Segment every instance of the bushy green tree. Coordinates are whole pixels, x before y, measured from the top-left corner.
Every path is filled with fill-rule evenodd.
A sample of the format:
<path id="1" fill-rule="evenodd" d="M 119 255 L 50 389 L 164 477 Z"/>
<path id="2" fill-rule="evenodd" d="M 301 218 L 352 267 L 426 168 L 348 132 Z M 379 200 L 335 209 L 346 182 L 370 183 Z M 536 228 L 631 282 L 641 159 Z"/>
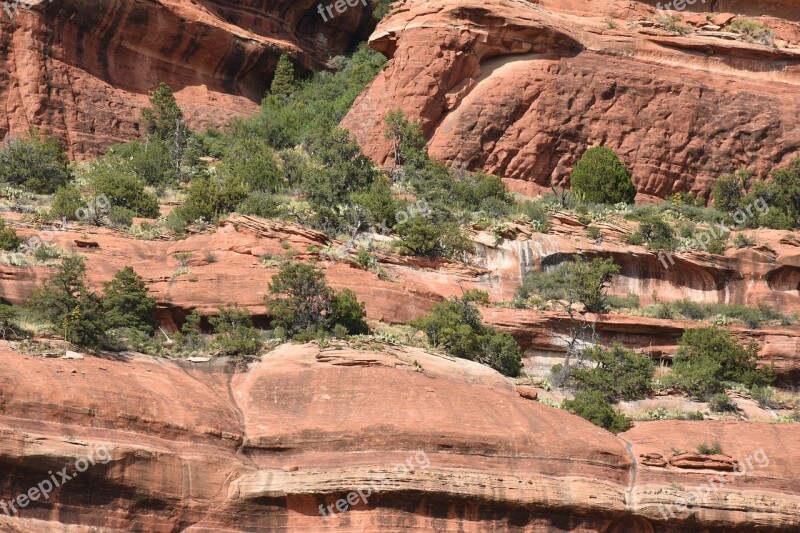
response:
<path id="1" fill-rule="evenodd" d="M 5 147 L 0 148 L 0 183 L 6 182 L 18 186 L 23 186 L 31 191 L 41 194 L 51 194 L 58 188 L 65 185 L 72 180 L 72 174 L 69 168 L 67 155 L 56 139 L 44 138 L 35 130 L 31 130 L 29 138 L 12 138 Z"/>
<path id="2" fill-rule="evenodd" d="M 715 327 L 687 329 L 680 340 L 678 352 L 674 360 L 669 381 L 676 387 L 701 400 L 706 400 L 716 393 L 723 392 L 726 382 L 737 382 L 749 387 L 757 385 L 766 385 L 772 382 L 774 376 L 769 368 L 758 368 L 758 345 L 752 341 L 745 347 L 737 341 L 728 330 Z"/>
<path id="3" fill-rule="evenodd" d="M 81 346 L 96 347 L 102 345 L 106 337 L 107 322 L 98 297 L 90 291 L 85 281 L 85 263 L 82 256 L 65 256 L 54 274 L 33 294 L 30 303 L 31 309 L 50 323 L 56 331 L 65 333 L 67 340 Z"/>
<path id="4" fill-rule="evenodd" d="M 734 174 L 727 174 L 719 177 L 715 182 L 712 191 L 712 197 L 716 208 L 727 213 L 732 213 L 737 210 L 743 197 L 743 191 L 747 184 L 743 182 L 743 177 L 749 178 L 749 173 L 743 175 L 741 171 Z"/>
<path id="5" fill-rule="evenodd" d="M 215 334 L 215 344 L 223 354 L 231 356 L 244 357 L 258 354 L 263 344 L 257 329 L 253 327 L 251 315 L 245 310 L 235 305 L 219 307 L 219 315 L 209 318 Z"/>
<path id="6" fill-rule="evenodd" d="M 571 371 L 570 381 L 575 388 L 580 391 L 596 391 L 601 393 L 606 402 L 615 402 L 621 400 L 635 400 L 644 398 L 651 389 L 652 379 L 654 369 L 652 361 L 648 357 L 640 356 L 616 343 L 608 350 L 598 345 L 585 349 L 582 354 L 589 365 Z"/>
<path id="7" fill-rule="evenodd" d="M 136 273 L 132 267 L 127 266 L 123 269 L 118 271 L 111 281 L 104 284 L 104 294 L 102 300 L 102 306 L 105 311 L 106 322 L 110 328 L 130 328 L 138 330 L 144 333 L 151 333 L 155 326 L 155 315 L 156 299 L 150 296 L 143 278 Z"/>
<path id="8" fill-rule="evenodd" d="M 352 138 L 349 132 L 337 127 L 325 131 L 313 140 L 311 147 L 312 155 L 319 160 L 322 166 L 311 171 L 302 187 L 304 193 L 314 208 L 322 208 L 335 209 L 339 206 L 348 204 L 352 193 L 366 188 L 375 180 L 378 174 L 373 162 L 363 155 L 359 146 Z"/>
<path id="9" fill-rule="evenodd" d="M 58 218 L 65 218 L 68 220 L 77 220 L 78 216 L 79 210 L 85 207 L 86 203 L 80 190 L 76 185 L 70 183 L 57 189 L 52 197 L 51 208 L 51 213 Z"/>
<path id="10" fill-rule="evenodd" d="M 394 164 L 400 166 L 408 164 L 415 166 L 426 163 L 427 157 L 425 150 L 426 140 L 421 126 L 418 121 L 410 122 L 406 119 L 402 111 L 396 110 L 388 113 L 385 119 L 386 124 L 385 137 L 392 142 L 392 155 Z"/>
<path id="11" fill-rule="evenodd" d="M 359 301 L 355 293 L 349 289 L 344 289 L 333 296 L 331 304 L 330 315 L 326 317 L 328 325 L 328 329 L 332 331 L 338 324 L 345 327 L 348 333 L 356 335 L 361 334 L 368 334 L 370 330 L 365 321 L 366 315 L 365 304 Z"/>
<path id="12" fill-rule="evenodd" d="M 654 216 L 652 217 L 647 217 L 640 222 L 639 227 L 636 233 L 639 239 L 646 243 L 649 249 L 664 250 L 674 250 L 677 244 L 672 227 L 666 222 L 660 218 Z"/>
<path id="13" fill-rule="evenodd" d="M 400 212 L 403 206 L 401 202 L 393 198 L 389 181 L 385 176 L 380 176 L 367 188 L 361 191 L 355 192 L 352 196 L 353 202 L 367 213 L 367 223 L 374 226 L 380 225 L 385 223 L 387 228 L 391 228 L 395 226 L 397 221 L 397 213 Z"/>
<path id="14" fill-rule="evenodd" d="M 570 180 L 573 191 L 582 195 L 585 201 L 592 203 L 612 204 L 619 203 L 632 204 L 636 194 L 636 190 L 626 167 L 613 150 L 606 147 L 592 147 L 587 150 L 575 165 L 572 171 Z"/>
<path id="15" fill-rule="evenodd" d="M 11 251 L 15 250 L 22 244 L 22 240 L 11 227 L 7 225 L 4 219 L 0 218 L 0 250 Z"/>
<path id="16" fill-rule="evenodd" d="M 605 312 L 608 308 L 608 300 L 607 291 L 614 275 L 619 274 L 619 266 L 614 263 L 613 259 L 606 259 L 596 258 L 589 262 L 580 257 L 574 262 L 562 262 L 551 270 L 543 272 L 532 272 L 524 277 L 523 282 L 518 290 L 518 299 L 525 302 L 533 294 L 537 294 L 546 300 L 564 300 L 571 304 L 577 302 L 583 303 L 589 312 Z"/>
<path id="17" fill-rule="evenodd" d="M 141 217 L 152 218 L 158 217 L 160 213 L 157 198 L 152 194 L 145 191 L 145 184 L 128 169 L 121 167 L 110 160 L 102 160 L 93 163 L 88 173 L 90 187 L 96 196 L 105 195 L 109 202 L 110 206 L 127 208 Z"/>
<path id="18" fill-rule="evenodd" d="M 275 96 L 284 100 L 289 98 L 295 89 L 294 83 L 295 71 L 294 66 L 288 56 L 284 54 L 280 56 L 276 66 L 270 88 L 270 93 Z"/>
<path id="19" fill-rule="evenodd" d="M 474 250 L 473 244 L 454 222 L 438 222 L 434 219 L 423 217 L 415 217 L 395 227 L 400 239 L 397 246 L 402 254 L 427 257 L 448 257 L 454 259 L 461 259 Z"/>
<path id="20" fill-rule="evenodd" d="M 428 315 L 412 320 L 409 324 L 426 333 L 431 346 L 440 347 L 453 356 L 473 360 L 489 365 L 505 375 L 517 377 L 522 369 L 522 351 L 514 339 L 508 334 L 499 332 L 483 324 L 479 310 L 473 305 L 471 297 L 468 295 L 462 298 L 436 303 Z"/>
<path id="21" fill-rule="evenodd" d="M 578 393 L 573 400 L 565 400 L 563 403 L 564 408 L 598 426 L 606 429 L 615 434 L 626 431 L 632 426 L 631 421 L 627 417 L 620 413 L 615 411 L 612 406 L 608 403 L 601 392 L 594 390 L 589 390 Z"/>
<path id="22" fill-rule="evenodd" d="M 178 139 L 186 133 L 186 127 L 183 113 L 176 101 L 171 87 L 162 81 L 153 92 L 150 98 L 150 107 L 143 109 L 141 115 L 142 123 L 145 133 L 148 137 L 171 143 Z"/>
<path id="23" fill-rule="evenodd" d="M 500 216 L 508 213 L 514 202 L 513 198 L 498 177 L 481 173 L 470 173 L 454 183 L 453 194 L 460 207 L 469 211 L 483 211 L 491 213 L 495 216 Z"/>
<path id="24" fill-rule="evenodd" d="M 199 220 L 210 222 L 233 211 L 248 195 L 248 187 L 239 177 L 227 176 L 221 178 L 213 177 L 198 177 L 191 182 L 184 205 L 176 207 L 172 215 L 185 224 L 189 224 Z"/>
<path id="25" fill-rule="evenodd" d="M 337 325 L 345 327 L 350 334 L 363 334 L 369 331 L 364 319 L 366 315 L 363 304 L 359 302 L 353 292 L 346 289 L 337 294 L 327 284 L 324 273 L 312 265 L 304 263 L 290 263 L 283 266 L 273 278 L 269 289 L 271 294 L 265 299 L 265 303 L 272 317 L 272 326 L 283 328 L 289 335 L 294 336 L 301 334 L 315 334 L 332 331 Z"/>
<path id="26" fill-rule="evenodd" d="M 106 155 L 106 159 L 112 159 L 116 167 L 131 171 L 138 178 L 147 185 L 155 187 L 159 189 L 177 184 L 178 178 L 172 159 L 170 148 L 165 141 L 159 138 L 154 138 L 146 143 L 133 142 L 124 144 L 112 145 Z"/>
<path id="27" fill-rule="evenodd" d="M 150 99 L 151 106 L 142 110 L 141 119 L 144 131 L 149 142 L 161 143 L 169 152 L 172 165 L 172 170 L 177 176 L 181 175 L 181 164 L 189 136 L 189 132 L 185 122 L 183 114 L 175 99 L 172 87 L 162 82 L 153 92 Z"/>
<path id="28" fill-rule="evenodd" d="M 284 186 L 282 173 L 275 159 L 274 152 L 263 140 L 255 138 L 236 139 L 226 152 L 219 167 L 219 172 L 223 175 L 247 184 L 251 191 L 264 191 L 272 193 L 280 191 Z"/>

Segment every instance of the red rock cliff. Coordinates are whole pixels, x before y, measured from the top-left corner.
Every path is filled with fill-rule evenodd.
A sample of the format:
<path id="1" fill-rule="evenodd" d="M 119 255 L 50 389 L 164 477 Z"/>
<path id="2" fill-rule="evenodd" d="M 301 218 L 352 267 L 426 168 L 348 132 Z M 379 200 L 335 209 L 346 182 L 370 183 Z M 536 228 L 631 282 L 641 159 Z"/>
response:
<path id="1" fill-rule="evenodd" d="M 5 72 L 0 81 L 0 139 L 26 131 L 32 124 L 62 138 L 71 157 L 78 158 L 104 151 L 107 145 L 137 138 L 140 109 L 147 104 L 149 92 L 161 81 L 171 84 L 191 126 L 224 125 L 232 116 L 254 113 L 268 85 L 279 54 L 290 54 L 300 70 L 320 67 L 328 58 L 344 52 L 371 30 L 372 14 L 359 3 L 325 24 L 312 0 L 289 1 L 166 0 L 60 0 L 28 10 L 22 9 L 11 19 L 0 9 L 0 64 Z"/>
<path id="2" fill-rule="evenodd" d="M 746 165 L 762 175 L 800 155 L 800 46 L 800 12 L 792 2 L 716 2 L 679 13 L 688 32 L 685 36 L 657 27 L 655 2 L 570 1 L 533 3 L 507 0 L 426 1 L 406 0 L 383 21 L 370 39 L 371 46 L 392 58 L 387 67 L 357 102 L 344 121 L 370 156 L 383 163 L 388 156 L 388 142 L 382 135 L 385 113 L 400 108 L 411 118 L 419 118 L 429 140 L 429 152 L 437 158 L 471 169 L 483 169 L 503 177 L 516 191 L 534 193 L 543 186 L 566 183 L 571 166 L 587 147 L 604 144 L 616 150 L 631 170 L 639 192 L 662 197 L 683 189 L 707 195 L 716 176 Z M 764 16 L 758 20 L 776 32 L 775 47 L 748 43 L 718 25 L 732 21 L 735 12 Z M 711 11 L 711 21 L 699 10 Z"/>

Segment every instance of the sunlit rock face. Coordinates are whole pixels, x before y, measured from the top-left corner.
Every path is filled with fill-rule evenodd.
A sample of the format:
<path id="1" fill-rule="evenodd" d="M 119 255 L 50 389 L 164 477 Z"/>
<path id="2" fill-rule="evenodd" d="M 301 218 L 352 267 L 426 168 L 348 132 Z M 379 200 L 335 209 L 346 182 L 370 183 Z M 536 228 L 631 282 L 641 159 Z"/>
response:
<path id="1" fill-rule="evenodd" d="M 509 0 L 427 1 L 406 0 L 381 23 L 370 39 L 371 46 L 391 57 L 386 69 L 361 97 L 344 121 L 370 156 L 382 163 L 389 157 L 389 142 L 382 134 L 385 115 L 396 108 L 422 123 L 432 156 L 457 166 L 499 174 L 514 191 L 533 194 L 553 184 L 566 184 L 574 162 L 591 145 L 605 145 L 614 149 L 631 170 L 637 189 L 644 197 L 663 197 L 681 190 L 707 196 L 716 177 L 745 165 L 761 176 L 800 155 L 800 23 L 800 12 L 791 2 L 707 2 L 681 12 L 683 25 L 693 30 L 685 36 L 652 25 L 658 16 L 654 2 L 570 1 L 521 2 Z M 775 47 L 743 42 L 729 32 L 707 30 L 715 21 L 724 24 L 735 16 L 720 11 L 753 15 L 776 32 Z"/>

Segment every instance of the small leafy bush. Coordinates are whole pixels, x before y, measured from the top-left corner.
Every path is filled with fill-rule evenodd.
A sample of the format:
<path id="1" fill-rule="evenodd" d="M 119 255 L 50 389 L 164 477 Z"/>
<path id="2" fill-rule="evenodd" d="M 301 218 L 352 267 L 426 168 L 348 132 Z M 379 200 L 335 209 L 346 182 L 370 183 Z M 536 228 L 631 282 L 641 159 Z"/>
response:
<path id="1" fill-rule="evenodd" d="M 714 327 L 686 329 L 679 343 L 679 349 L 672 366 L 672 372 L 668 379 L 674 386 L 701 400 L 707 400 L 715 394 L 724 391 L 724 382 L 740 383 L 748 387 L 756 385 L 769 385 L 775 378 L 770 368 L 758 368 L 758 346 L 753 341 L 744 347 L 726 330 Z"/>
<path id="2" fill-rule="evenodd" d="M 608 403 L 601 392 L 592 390 L 580 392 L 572 400 L 563 401 L 563 408 L 589 421 L 598 426 L 608 430 L 615 434 L 626 431 L 632 426 L 631 420 L 624 415 L 614 410 L 612 406 Z"/>
<path id="3" fill-rule="evenodd" d="M 216 336 L 214 340 L 215 344 L 223 354 L 236 357 L 242 360 L 249 356 L 257 355 L 263 345 L 257 329 L 253 327 L 251 315 L 245 310 L 235 305 L 219 307 L 219 315 L 211 317 L 209 320 Z"/>
<path id="4" fill-rule="evenodd" d="M 572 171 L 570 180 L 573 191 L 582 196 L 586 202 L 602 204 L 633 203 L 636 194 L 636 190 L 627 169 L 613 150 L 605 147 L 594 147 L 588 149 L 578 161 Z"/>
<path id="5" fill-rule="evenodd" d="M 72 180 L 72 174 L 69 168 L 67 156 L 60 144 L 54 139 L 42 138 L 38 131 L 31 130 L 28 138 L 15 138 L 10 140 L 5 147 L 0 148 L 0 183 L 6 182 L 18 186 L 23 186 L 34 193 L 43 194 L 51 194 L 58 188 L 65 185 Z"/>
<path id="6" fill-rule="evenodd" d="M 708 402 L 710 409 L 714 412 L 721 413 L 736 412 L 737 410 L 735 403 L 733 403 L 729 395 L 723 392 L 712 395 Z"/>
<path id="7" fill-rule="evenodd" d="M 5 220 L 0 217 L 0 250 L 11 251 L 15 250 L 22 244 L 23 240 L 16 234 L 15 230 L 6 224 Z"/>
<path id="8" fill-rule="evenodd" d="M 697 446 L 697 453 L 704 455 L 715 455 L 722 454 L 723 450 L 721 444 L 717 441 L 715 441 L 711 444 L 703 443 Z"/>
<path id="9" fill-rule="evenodd" d="M 483 324 L 478 308 L 472 303 L 473 295 L 465 295 L 460 298 L 437 303 L 428 315 L 412 320 L 409 324 L 425 332 L 432 347 L 440 347 L 453 356 L 476 361 L 488 365 L 506 376 L 518 376 L 522 368 L 522 351 L 514 339 L 508 334 L 499 332 L 492 328 Z"/>

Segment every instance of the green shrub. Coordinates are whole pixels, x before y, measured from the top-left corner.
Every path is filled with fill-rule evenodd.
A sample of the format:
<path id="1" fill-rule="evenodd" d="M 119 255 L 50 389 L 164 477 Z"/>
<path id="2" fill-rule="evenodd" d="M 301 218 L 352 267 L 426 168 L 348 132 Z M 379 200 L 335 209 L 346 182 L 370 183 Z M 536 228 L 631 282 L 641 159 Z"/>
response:
<path id="1" fill-rule="evenodd" d="M 605 312 L 609 306 L 607 290 L 614 275 L 619 272 L 619 266 L 611 259 L 594 258 L 590 263 L 579 257 L 576 262 L 563 262 L 551 270 L 544 272 L 532 272 L 524 277 L 517 296 L 520 300 L 525 301 L 533 294 L 537 294 L 546 300 L 564 300 L 570 303 L 582 302 L 589 312 Z"/>
<path id="2" fill-rule="evenodd" d="M 775 39 L 775 32 L 767 28 L 755 20 L 747 18 L 740 18 L 730 23 L 725 29 L 743 35 L 745 41 L 757 43 L 769 46 L 773 46 Z"/>
<path id="3" fill-rule="evenodd" d="M 68 220 L 77 220 L 79 210 L 85 207 L 85 201 L 79 188 L 72 184 L 68 184 L 58 188 L 55 192 L 52 198 L 51 209 L 52 214 L 59 218 L 65 218 Z"/>
<path id="4" fill-rule="evenodd" d="M 671 226 L 659 218 L 653 217 L 649 217 L 641 221 L 637 232 L 642 242 L 646 243 L 648 248 L 658 250 L 674 250 L 677 243 L 674 236 L 674 232 Z"/>
<path id="5" fill-rule="evenodd" d="M 620 160 L 613 150 L 605 147 L 594 147 L 587 150 L 576 164 L 572 171 L 570 180 L 573 191 L 583 196 L 585 202 L 602 204 L 633 203 L 636 194 L 636 190 L 626 167 Z"/>
<path id="6" fill-rule="evenodd" d="M 170 150 L 165 141 L 154 139 L 146 143 L 133 142 L 124 144 L 112 145 L 106 155 L 106 159 L 114 166 L 131 172 L 144 183 L 159 189 L 176 184 L 178 179 Z"/>
<path id="7" fill-rule="evenodd" d="M 57 332 L 64 333 L 67 340 L 81 346 L 98 347 L 104 343 L 107 326 L 106 316 L 101 307 L 99 298 L 88 289 L 85 280 L 85 263 L 82 256 L 65 256 L 53 275 L 39 288 L 34 293 L 30 302 L 31 309 L 52 325 Z"/>
<path id="8" fill-rule="evenodd" d="M 132 267 L 128 266 L 117 272 L 112 280 L 104 284 L 104 294 L 101 301 L 105 314 L 105 320 L 110 328 L 130 328 L 146 333 L 151 333 L 156 324 L 155 315 L 156 299 L 150 296 L 143 278 L 136 273 Z"/>
<path id="9" fill-rule="evenodd" d="M 457 299 L 436 303 L 429 314 L 411 321 L 410 325 L 425 332 L 432 347 L 440 347 L 453 356 L 481 362 L 508 376 L 518 376 L 522 368 L 522 352 L 515 340 L 508 334 L 499 332 L 483 324 L 479 310 L 472 304 L 471 295 Z"/>
<path id="10" fill-rule="evenodd" d="M 246 183 L 252 191 L 260 191 L 275 193 L 283 189 L 285 185 L 282 173 L 277 164 L 273 150 L 263 139 L 251 138 L 236 139 L 226 152 L 219 167 L 219 172 L 224 176 L 229 176 L 235 180 Z"/>
<path id="11" fill-rule="evenodd" d="M 278 218 L 282 213 L 282 203 L 275 195 L 262 191 L 256 191 L 249 194 L 239 205 L 236 210 L 241 214 L 246 215 L 256 216 L 264 218 Z"/>
<path id="12" fill-rule="evenodd" d="M 601 238 L 602 237 L 602 233 L 600 229 L 596 227 L 590 226 L 585 229 L 587 230 L 586 231 L 587 237 L 593 240 L 597 240 Z"/>
<path id="13" fill-rule="evenodd" d="M 6 182 L 18 186 L 23 186 L 29 190 L 39 194 L 51 194 L 60 187 L 65 185 L 72 180 L 72 175 L 69 169 L 67 155 L 61 146 L 56 140 L 48 138 L 43 139 L 36 130 L 31 130 L 29 138 L 25 139 L 12 138 L 0 151 L 0 183 Z"/>
<path id="14" fill-rule="evenodd" d="M 714 412 L 720 413 L 735 412 L 738 410 L 736 406 L 732 401 L 728 394 L 722 392 L 712 395 L 708 401 L 710 409 Z"/>
<path id="15" fill-rule="evenodd" d="M 265 303 L 272 317 L 272 325 L 275 329 L 279 327 L 298 340 L 303 334 L 315 338 L 321 333 L 333 331 L 338 324 L 344 326 L 350 334 L 361 334 L 368 333 L 369 329 L 364 320 L 366 315 L 363 303 L 359 302 L 353 292 L 346 289 L 337 294 L 327 285 L 324 273 L 311 265 L 303 263 L 289 263 L 282 266 L 280 270 L 273 278 L 269 288 L 271 296 L 265 297 Z"/>
<path id="16" fill-rule="evenodd" d="M 368 334 L 370 330 L 365 321 L 366 315 L 365 304 L 359 301 L 355 293 L 351 290 L 345 288 L 334 296 L 331 303 L 330 314 L 326 316 L 327 328 L 330 332 L 343 328 L 346 333 L 355 335 L 364 334 Z"/>
<path id="17" fill-rule="evenodd" d="M 398 218 L 397 213 L 401 211 L 402 207 L 402 203 L 394 199 L 392 195 L 389 181 L 384 175 L 376 179 L 369 187 L 362 191 L 356 192 L 351 196 L 354 203 L 366 212 L 366 223 L 372 226 L 379 226 L 384 223 L 387 228 L 393 228 L 396 224 Z"/>
<path id="18" fill-rule="evenodd" d="M 145 191 L 145 184 L 130 171 L 108 160 L 102 160 L 92 164 L 88 174 L 91 188 L 96 196 L 105 195 L 108 199 L 110 206 L 129 209 L 138 216 L 146 218 L 157 218 L 160 213 L 157 198 L 153 195 Z"/>
<path id="19" fill-rule="evenodd" d="M 770 384 L 774 377 L 770 369 L 766 368 L 758 369 L 758 346 L 753 342 L 744 347 L 734 339 L 729 331 L 715 327 L 687 329 L 681 338 L 678 351 L 672 366 L 672 373 L 669 380 L 677 388 L 685 391 L 695 398 L 706 400 L 716 393 L 723 392 L 725 382 L 741 383 L 748 387 Z"/>
<path id="20" fill-rule="evenodd" d="M 258 330 L 252 326 L 251 316 L 247 311 L 235 305 L 219 307 L 219 315 L 210 317 L 209 321 L 216 335 L 214 341 L 218 349 L 225 355 L 241 358 L 258 354 L 262 346 Z"/>
<path id="21" fill-rule="evenodd" d="M 715 455 L 722 454 L 723 452 L 721 444 L 717 441 L 715 441 L 710 445 L 705 443 L 698 445 L 697 449 L 697 453 L 703 455 Z"/>
<path id="22" fill-rule="evenodd" d="M 750 390 L 751 397 L 758 403 L 761 408 L 766 409 L 778 409 L 780 406 L 775 397 L 776 396 L 774 387 L 766 386 L 754 385 Z"/>
<path id="23" fill-rule="evenodd" d="M 756 246 L 756 241 L 751 238 L 743 233 L 739 233 L 734 240 L 734 246 L 738 248 L 748 248 Z"/>
<path id="24" fill-rule="evenodd" d="M 460 258 L 474 250 L 472 243 L 455 223 L 438 223 L 434 220 L 422 217 L 415 217 L 397 226 L 396 230 L 400 238 L 398 246 L 401 253 L 409 255 L 429 257 L 441 257 Z"/>
<path id="25" fill-rule="evenodd" d="M 514 201 L 511 195 L 498 177 L 481 173 L 468 174 L 453 184 L 453 195 L 461 208 L 473 212 L 483 211 L 498 217 L 508 213 Z"/>
<path id="26" fill-rule="evenodd" d="M 111 225 L 116 228 L 127 228 L 131 226 L 133 222 L 133 218 L 136 217 L 136 212 L 124 207 L 113 206 L 109 211 L 108 217 Z"/>
<path id="27" fill-rule="evenodd" d="M 636 309 L 640 307 L 640 300 L 638 294 L 629 293 L 627 296 L 607 295 L 607 307 L 611 309 Z"/>
<path id="28" fill-rule="evenodd" d="M 740 171 L 735 174 L 727 174 L 720 177 L 715 181 L 712 191 L 712 197 L 716 208 L 726 213 L 732 213 L 738 209 L 743 196 L 744 180 L 749 180 L 750 174 L 746 171 Z"/>
<path id="29" fill-rule="evenodd" d="M 222 216 L 231 213 L 248 195 L 246 184 L 238 179 L 229 176 L 222 179 L 214 177 L 199 177 L 192 181 L 184 204 L 175 208 L 173 212 L 176 223 L 191 224 L 199 220 L 210 223 Z"/>
<path id="30" fill-rule="evenodd" d="M 630 419 L 620 413 L 615 411 L 611 405 L 606 401 L 602 393 L 595 391 L 583 391 L 576 395 L 574 399 L 563 401 L 563 407 L 567 410 L 589 421 L 598 426 L 608 430 L 615 434 L 626 431 L 632 426 Z"/>
<path id="31" fill-rule="evenodd" d="M 14 229 L 7 225 L 4 219 L 0 218 L 0 250 L 11 251 L 15 250 L 22 244 L 23 240 L 16 233 Z"/>
<path id="32" fill-rule="evenodd" d="M 551 228 L 551 214 L 546 205 L 540 201 L 528 201 L 520 206 L 519 210 L 530 219 L 533 229 L 539 232 L 545 233 Z"/>
<path id="33" fill-rule="evenodd" d="M 622 400 L 635 400 L 645 398 L 651 389 L 654 368 L 651 360 L 619 345 L 615 344 L 611 349 L 607 350 L 598 345 L 585 349 L 582 354 L 589 363 L 588 367 L 572 369 L 570 379 L 571 383 L 578 391 L 596 391 L 601 393 L 606 401 L 611 402 Z"/>

